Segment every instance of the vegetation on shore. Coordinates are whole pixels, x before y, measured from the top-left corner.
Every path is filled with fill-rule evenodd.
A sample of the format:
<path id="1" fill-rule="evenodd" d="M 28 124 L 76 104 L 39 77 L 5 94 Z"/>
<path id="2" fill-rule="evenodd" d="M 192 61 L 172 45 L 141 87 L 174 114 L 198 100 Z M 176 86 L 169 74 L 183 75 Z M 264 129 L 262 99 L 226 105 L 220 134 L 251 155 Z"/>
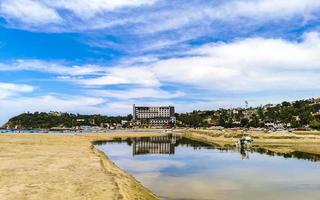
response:
<path id="1" fill-rule="evenodd" d="M 320 98 L 318 99 L 301 100 L 292 102 L 284 102 L 275 105 L 271 104 L 253 108 L 246 108 L 222 109 L 211 111 L 194 111 L 190 113 L 176 114 L 178 125 L 184 127 L 198 127 L 221 126 L 226 128 L 241 127 L 264 127 L 270 124 L 279 124 L 285 128 L 291 127 L 289 128 L 310 127 L 316 129 L 320 129 Z"/>
<path id="2" fill-rule="evenodd" d="M 10 119 L 3 127 L 8 128 L 15 129 L 13 128 L 26 129 L 48 129 L 56 127 L 72 128 L 78 126 L 98 126 L 106 124 L 121 123 L 121 120 L 132 120 L 132 115 L 124 116 L 114 116 L 92 115 L 86 115 L 66 113 L 54 112 L 44 113 L 46 112 L 37 112 L 33 113 L 24 113 Z"/>

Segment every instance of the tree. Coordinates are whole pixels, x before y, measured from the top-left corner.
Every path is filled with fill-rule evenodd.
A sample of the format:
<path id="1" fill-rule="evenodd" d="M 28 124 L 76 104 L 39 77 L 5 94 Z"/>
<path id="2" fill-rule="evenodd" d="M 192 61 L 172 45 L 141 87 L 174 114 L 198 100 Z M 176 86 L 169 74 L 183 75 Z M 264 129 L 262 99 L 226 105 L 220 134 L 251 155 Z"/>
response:
<path id="1" fill-rule="evenodd" d="M 201 127 L 205 127 L 205 128 L 209 127 L 209 125 L 207 121 L 203 121 L 202 123 L 201 121 Z"/>
<path id="2" fill-rule="evenodd" d="M 320 120 L 316 119 L 312 120 L 310 123 L 310 127 L 316 129 L 320 129 Z"/>
<path id="3" fill-rule="evenodd" d="M 229 118 L 226 125 L 224 126 L 227 128 L 232 128 L 233 126 L 233 122 L 232 118 Z"/>
<path id="4" fill-rule="evenodd" d="M 264 111 L 261 107 L 259 108 L 258 108 L 257 112 L 259 119 L 264 120 L 265 118 Z"/>
<path id="5" fill-rule="evenodd" d="M 127 120 L 130 121 L 133 119 L 132 113 L 131 115 L 130 113 L 127 117 Z"/>
<path id="6" fill-rule="evenodd" d="M 259 125 L 259 119 L 258 118 L 254 113 L 249 123 L 249 126 L 254 127 L 258 127 Z"/>
<path id="7" fill-rule="evenodd" d="M 301 126 L 301 124 L 294 118 L 292 118 L 290 122 L 291 126 L 291 128 L 297 128 Z"/>
<path id="8" fill-rule="evenodd" d="M 284 107 L 288 107 L 292 105 L 288 102 L 284 101 L 283 103 L 282 101 L 282 106 Z"/>
<path id="9" fill-rule="evenodd" d="M 97 115 L 79 115 L 81 114 L 76 115 L 67 113 L 61 113 L 61 115 L 52 115 L 47 113 L 41 112 L 42 113 L 37 112 L 33 113 L 24 113 L 15 117 L 11 118 L 7 124 L 12 128 L 17 125 L 22 127 L 20 128 L 28 129 L 39 128 L 43 128 L 64 127 L 70 128 L 75 126 L 86 125 L 90 125 L 93 120 L 97 125 L 103 123 L 110 122 L 115 123 L 119 123 L 123 120 L 128 120 L 129 117 L 122 117 L 120 116 L 112 117 Z M 83 119 L 83 121 L 77 121 L 77 119 Z"/>
<path id="10" fill-rule="evenodd" d="M 225 118 L 220 117 L 218 121 L 218 125 L 224 127 L 225 127 L 226 123 L 224 119 Z"/>
<path id="11" fill-rule="evenodd" d="M 243 127 L 247 127 L 249 122 L 250 121 L 246 118 L 242 118 L 240 122 L 241 126 Z"/>

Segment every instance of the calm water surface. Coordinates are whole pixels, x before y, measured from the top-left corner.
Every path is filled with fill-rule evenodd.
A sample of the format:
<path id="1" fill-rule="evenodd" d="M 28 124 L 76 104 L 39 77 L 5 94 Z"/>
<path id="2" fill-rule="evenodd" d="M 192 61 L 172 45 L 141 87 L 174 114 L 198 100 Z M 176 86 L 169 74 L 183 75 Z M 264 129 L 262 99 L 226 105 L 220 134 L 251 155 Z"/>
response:
<path id="1" fill-rule="evenodd" d="M 209 199 L 228 200 L 258 200 L 283 200 L 287 199 L 294 200 L 320 200 L 320 158 L 315 155 L 305 154 L 297 152 L 293 154 L 278 155 L 274 155 L 261 149 L 257 152 L 234 149 L 222 149 L 186 139 L 181 139 L 162 137 L 154 137 L 152 138 L 140 138 L 96 144 L 97 148 L 101 150 L 120 167 L 132 175 L 146 187 L 162 199 L 175 199 L 180 200 L 184 199 L 205 200 Z"/>

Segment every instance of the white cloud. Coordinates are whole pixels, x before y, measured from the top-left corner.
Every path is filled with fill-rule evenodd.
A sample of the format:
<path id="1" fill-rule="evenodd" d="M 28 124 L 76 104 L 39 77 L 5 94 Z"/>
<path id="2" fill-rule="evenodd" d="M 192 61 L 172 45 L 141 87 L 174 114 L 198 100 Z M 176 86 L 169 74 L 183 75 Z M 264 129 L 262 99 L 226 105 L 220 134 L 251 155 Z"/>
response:
<path id="1" fill-rule="evenodd" d="M 300 42 L 281 39 L 251 38 L 243 39 L 228 43 L 214 43 L 195 48 L 184 53 L 182 57 L 163 59 L 147 59 L 140 62 L 128 62 L 123 66 L 118 66 L 104 67 L 96 65 L 72 66 L 63 65 L 52 62 L 46 62 L 35 60 L 25 60 L 17 61 L 12 63 L 0 64 L 0 70 L 37 70 L 51 73 L 61 75 L 61 79 L 79 84 L 83 86 L 95 86 L 128 85 L 127 89 L 133 86 L 136 88 L 144 88 L 143 96 L 159 95 L 164 96 L 168 95 L 158 90 L 159 86 L 169 83 L 194 86 L 198 88 L 214 91 L 218 90 L 244 92 L 263 91 L 292 89 L 293 84 L 297 90 L 312 89 L 319 89 L 320 81 L 319 77 L 320 63 L 320 35 L 316 32 L 312 32 L 304 35 Z M 114 92 L 113 96 L 121 98 L 122 94 Z M 94 75 L 94 77 L 89 77 L 86 75 Z M 127 66 L 132 63 L 134 66 Z"/>
<path id="2" fill-rule="evenodd" d="M 11 19 L 17 20 L 23 23 L 31 25 L 41 25 L 45 24 L 58 23 L 58 24 L 63 22 L 63 20 L 56 11 L 55 9 L 49 7 L 42 3 L 38 1 L 30 0 L 3 0 L 0 4 L 0 15 L 2 15 L 6 18 L 10 20 Z"/>
<path id="3" fill-rule="evenodd" d="M 56 74 L 65 75 L 70 75 L 75 76 L 86 75 L 90 74 L 91 75 L 96 75 L 101 74 L 105 72 L 105 70 L 103 67 L 94 65 L 76 66 L 77 65 L 70 66 L 62 64 L 63 63 L 50 62 L 39 60 L 24 60 L 20 59 L 22 60 L 17 60 L 12 62 L 6 63 L 0 63 L 0 71 L 19 71 L 23 70 L 30 71 L 37 71 Z"/>
<path id="4" fill-rule="evenodd" d="M 157 0 L 92 0 L 88 1 L 82 0 L 67 0 L 69 1 L 61 0 L 44 0 L 48 6 L 53 7 L 57 9 L 66 9 L 74 13 L 77 17 L 82 18 L 91 18 L 100 13 L 106 12 L 117 9 L 125 7 L 135 7 L 144 5 L 151 5 Z"/>
<path id="5" fill-rule="evenodd" d="M 76 32 L 88 30 L 94 30 L 105 29 L 117 26 L 121 26 L 130 25 L 130 32 L 134 31 L 138 34 L 143 33 L 155 33 L 180 29 L 187 26 L 201 25 L 202 29 L 198 29 L 199 33 L 208 27 L 205 26 L 215 21 L 230 22 L 236 24 L 242 19 L 246 19 L 246 23 L 258 23 L 262 21 L 279 20 L 286 20 L 295 17 L 300 17 L 306 20 L 311 19 L 320 8 L 320 2 L 317 0 L 281 0 L 238 0 L 214 2 L 215 1 L 189 1 L 183 4 L 179 1 L 137 0 L 93 0 L 89 1 L 81 0 L 8 0 L 2 0 L 0 7 L 0 14 L 14 27 L 36 31 L 41 31 L 48 32 L 52 31 L 69 32 Z M 125 8 L 138 8 L 142 6 L 149 9 L 144 9 L 142 12 L 130 9 L 121 10 L 121 12 L 115 12 Z M 38 26 L 48 24 L 48 27 Z"/>
<path id="6" fill-rule="evenodd" d="M 184 92 L 173 92 L 173 93 L 156 88 L 133 88 L 135 89 L 115 90 L 93 90 L 89 92 L 89 94 L 94 95 L 101 96 L 109 98 L 114 98 L 123 100 L 132 99 L 157 98 L 155 99 L 170 99 L 178 97 L 184 96 Z"/>
<path id="7" fill-rule="evenodd" d="M 107 71 L 106 75 L 97 78 L 83 79 L 79 79 L 75 82 L 89 86 L 115 85 L 120 84 L 127 84 L 140 85 L 148 87 L 153 87 L 161 85 L 155 76 L 149 69 L 141 67 L 113 67 L 111 68 L 106 69 Z"/>
<path id="8" fill-rule="evenodd" d="M 156 0 L 94 0 L 87 1 L 83 0 L 41 0 L 3 0 L 0 4 L 0 16 L 2 16 L 14 27 L 19 27 L 23 29 L 35 30 L 42 29 L 48 31 L 66 31 L 68 32 L 74 29 L 80 31 L 87 29 L 101 29 L 128 22 L 133 20 L 125 19 L 120 19 L 112 18 L 112 21 L 105 18 L 102 14 L 118 9 L 129 7 L 133 7 L 146 6 L 154 4 Z M 47 29 L 42 26 L 48 25 Z M 57 26 L 53 26 L 54 23 Z"/>
<path id="9" fill-rule="evenodd" d="M 18 84 L 6 83 L 0 82 L 0 99 L 6 98 L 6 97 L 18 95 L 18 94 L 23 93 L 33 92 L 34 88 L 33 86 L 22 84 Z"/>
<path id="10" fill-rule="evenodd" d="M 224 3 L 215 4 L 209 3 L 190 4 L 182 5 L 173 10 L 164 10 L 149 16 L 148 20 L 146 20 L 145 26 L 138 28 L 138 32 L 151 33 L 163 32 L 164 31 L 180 29 L 187 26 L 191 26 L 195 24 L 201 24 L 202 28 L 197 30 L 200 32 L 203 31 L 207 28 L 206 25 L 216 21 L 223 22 L 230 22 L 233 24 L 238 24 L 240 20 L 245 18 L 245 24 L 274 20 L 286 20 L 291 18 L 297 16 L 307 19 L 320 9 L 320 1 L 316 0 L 292 0 L 288 1 L 270 0 L 235 0 L 231 1 L 221 1 Z M 153 23 L 148 23 L 149 21 L 153 21 Z M 163 20 L 168 19 L 170 20 Z"/>
<path id="11" fill-rule="evenodd" d="M 206 57 L 213 57 L 216 64 L 221 63 L 228 67 L 236 66 L 237 63 L 251 67 L 255 66 L 259 68 L 270 67 L 274 66 L 276 68 L 283 68 L 287 66 L 291 69 L 303 69 L 318 68 L 319 66 L 320 59 L 317 52 L 320 48 L 320 33 L 312 32 L 305 35 L 302 42 L 292 42 L 281 39 L 250 38 L 227 44 L 225 43 L 218 43 L 204 46 L 194 50 L 190 51 L 190 54 L 197 54 Z M 224 59 L 229 56 L 228 60 Z"/>
<path id="12" fill-rule="evenodd" d="M 70 81 L 80 84 L 88 86 L 98 86 L 111 85 L 124 84 L 141 85 L 151 87 L 155 87 L 160 85 L 160 83 L 152 72 L 146 68 L 142 67 L 124 67 L 120 66 L 112 67 L 107 67 L 96 65 L 92 65 L 74 66 L 76 65 L 69 66 L 62 63 L 54 62 L 50 62 L 39 60 L 18 60 L 10 62 L 4 63 L 0 63 L 0 71 L 36 71 L 54 74 L 62 76 L 57 77 L 61 80 Z M 94 75 L 98 77 L 92 78 L 82 78 L 86 75 Z M 146 62 L 150 61 L 146 58 L 143 58 L 142 62 Z"/>
<path id="13" fill-rule="evenodd" d="M 246 92 L 278 90 L 287 90 L 292 89 L 293 84 L 297 90 L 312 89 L 319 89 L 320 81 L 319 77 L 320 63 L 320 35 L 316 32 L 312 32 L 304 35 L 301 42 L 289 41 L 282 39 L 251 38 L 239 40 L 228 43 L 214 43 L 202 46 L 186 52 L 183 57 L 174 58 L 162 60 L 155 60 L 152 62 L 130 67 L 113 67 L 109 69 L 108 75 L 95 78 L 78 80 L 78 83 L 89 85 L 133 84 L 139 84 L 145 86 L 155 86 L 168 83 L 189 85 L 204 89 L 215 91 L 219 90 L 228 91 Z"/>
<path id="14" fill-rule="evenodd" d="M 274 89 L 290 89 L 293 84 L 298 89 L 319 89 L 320 79 L 318 79 L 320 67 L 320 59 L 319 55 L 320 49 L 320 38 L 318 33 L 310 33 L 305 35 L 303 42 L 292 42 L 281 39 L 252 38 L 236 41 L 232 43 L 216 43 L 200 47 L 188 52 L 189 56 L 160 61 L 150 67 L 160 81 L 165 81 L 174 83 L 189 84 L 209 89 L 235 90 L 238 91 L 260 91 Z"/>
<path id="15" fill-rule="evenodd" d="M 222 13 L 228 14 L 229 16 L 236 17 L 245 17 L 269 19 L 278 18 L 286 18 L 291 17 L 298 14 L 303 16 L 306 14 L 316 10 L 320 8 L 320 2 L 317 0 L 302 0 L 304 1 L 298 0 L 283 1 L 275 0 L 251 0 L 247 1 L 234 1 L 221 7 L 219 16 L 222 16 Z"/>

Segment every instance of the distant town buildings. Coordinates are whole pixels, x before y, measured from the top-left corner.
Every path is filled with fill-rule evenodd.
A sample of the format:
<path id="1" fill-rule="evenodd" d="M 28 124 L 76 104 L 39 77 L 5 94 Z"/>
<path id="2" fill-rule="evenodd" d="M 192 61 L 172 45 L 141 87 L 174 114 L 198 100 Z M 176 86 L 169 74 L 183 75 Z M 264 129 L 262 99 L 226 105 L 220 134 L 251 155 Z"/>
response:
<path id="1" fill-rule="evenodd" d="M 317 99 L 312 99 L 312 103 L 315 104 L 320 104 L 320 98 L 315 98 Z"/>
<path id="2" fill-rule="evenodd" d="M 269 108 L 272 108 L 276 105 L 272 104 L 267 104 L 262 107 L 266 110 Z"/>
<path id="3" fill-rule="evenodd" d="M 52 111 L 51 110 L 48 114 L 52 116 L 56 116 L 60 117 L 62 114 L 62 112 Z"/>
<path id="4" fill-rule="evenodd" d="M 144 127 L 172 127 L 176 120 L 175 119 L 175 110 L 173 106 L 136 106 L 134 103 L 133 108 L 133 120 L 135 124 L 136 125 Z"/>

